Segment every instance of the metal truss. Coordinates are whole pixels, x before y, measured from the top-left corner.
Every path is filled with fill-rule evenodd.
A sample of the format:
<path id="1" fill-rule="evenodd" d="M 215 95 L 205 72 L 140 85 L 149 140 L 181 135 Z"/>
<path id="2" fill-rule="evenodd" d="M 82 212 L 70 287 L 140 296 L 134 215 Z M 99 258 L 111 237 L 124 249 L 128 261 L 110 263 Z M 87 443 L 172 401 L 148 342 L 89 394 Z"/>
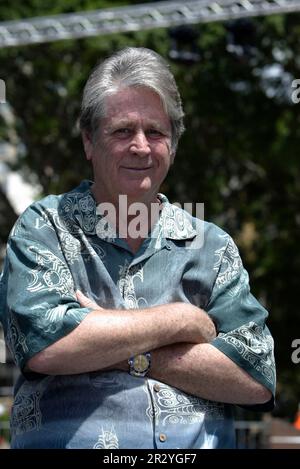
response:
<path id="1" fill-rule="evenodd" d="M 221 0 L 217 1 L 209 0 L 194 0 L 192 1 L 166 1 L 115 8 L 67 14 L 4 22 L 0 23 L 0 47 L 6 47 L 54 41 L 66 39 L 82 38 L 107 34 L 150 29 L 187 24 L 203 23 L 248 17 L 300 11 L 300 0 Z"/>

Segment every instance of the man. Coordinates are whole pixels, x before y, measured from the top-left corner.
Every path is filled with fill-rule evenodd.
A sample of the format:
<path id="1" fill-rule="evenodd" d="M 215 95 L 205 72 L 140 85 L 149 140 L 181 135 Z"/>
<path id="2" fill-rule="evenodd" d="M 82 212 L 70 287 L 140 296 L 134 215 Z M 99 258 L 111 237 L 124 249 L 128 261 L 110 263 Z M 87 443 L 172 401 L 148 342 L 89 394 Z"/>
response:
<path id="1" fill-rule="evenodd" d="M 267 313 L 249 292 L 248 278 L 232 239 L 215 225 L 198 220 L 169 202 L 158 190 L 174 160 L 178 140 L 183 130 L 183 112 L 175 81 L 165 61 L 153 51 L 142 48 L 125 48 L 95 68 L 85 87 L 80 118 L 85 153 L 93 168 L 94 184 L 86 181 L 69 193 L 47 197 L 28 208 L 18 221 L 10 236 L 1 287 L 1 312 L 7 342 L 22 372 L 16 387 L 11 422 L 13 448 L 234 448 L 232 404 L 261 409 L 272 409 L 275 381 L 272 339 L 265 325 Z M 136 206 L 143 215 L 137 228 Z"/>

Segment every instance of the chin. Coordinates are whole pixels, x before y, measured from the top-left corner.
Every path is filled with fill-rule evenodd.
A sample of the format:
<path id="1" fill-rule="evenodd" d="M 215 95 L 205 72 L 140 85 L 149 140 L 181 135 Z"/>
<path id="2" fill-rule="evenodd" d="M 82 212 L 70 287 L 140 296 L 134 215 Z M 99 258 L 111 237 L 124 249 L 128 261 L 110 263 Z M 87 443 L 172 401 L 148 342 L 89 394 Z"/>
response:
<path id="1" fill-rule="evenodd" d="M 152 185 L 147 183 L 148 184 L 138 184 L 140 185 L 130 184 L 123 188 L 123 192 L 120 191 L 120 193 L 126 194 L 128 197 L 132 198 L 136 197 L 138 198 L 148 193 L 153 191 L 153 187 Z"/>
<path id="2" fill-rule="evenodd" d="M 140 190 L 132 191 L 132 190 L 125 192 L 123 192 L 127 195 L 128 199 L 139 201 L 141 198 L 145 198 L 143 197 L 151 190 L 142 189 L 138 189 Z M 152 194 L 152 191 L 151 192 Z"/>

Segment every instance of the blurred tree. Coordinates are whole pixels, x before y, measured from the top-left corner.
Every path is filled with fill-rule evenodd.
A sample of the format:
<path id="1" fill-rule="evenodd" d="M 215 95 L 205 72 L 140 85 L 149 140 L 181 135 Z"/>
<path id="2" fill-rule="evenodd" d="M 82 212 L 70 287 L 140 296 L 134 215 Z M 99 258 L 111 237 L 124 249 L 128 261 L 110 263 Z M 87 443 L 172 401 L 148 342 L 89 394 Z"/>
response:
<path id="1" fill-rule="evenodd" d="M 299 335 L 300 325 L 297 296 L 300 274 L 300 260 L 298 250 L 300 242 L 300 178 L 298 148 L 300 142 L 299 107 L 291 101 L 291 81 L 300 76 L 300 15 L 292 14 L 251 19 L 251 43 L 247 49 L 247 38 L 243 37 L 243 46 L 237 54 L 228 45 L 228 25 L 219 23 L 194 26 L 200 61 L 192 64 L 171 62 L 184 101 L 187 131 L 181 141 L 175 163 L 163 188 L 172 201 L 184 202 L 193 201 L 205 202 L 205 218 L 215 222 L 231 233 L 241 249 L 245 265 L 250 274 L 253 292 L 271 312 L 269 324 L 275 338 L 279 383 L 299 402 L 300 366 L 291 362 L 291 341 Z M 38 177 L 45 194 L 68 191 L 82 179 L 92 177 L 84 157 L 79 133 L 76 125 L 82 89 L 92 66 L 116 49 L 129 45 L 150 47 L 168 58 L 171 40 L 167 30 L 154 30 L 6 49 L 0 51 L 0 77 L 6 81 L 7 97 L 16 117 L 16 132 L 23 145 L 18 164 L 20 170 L 28 169 Z M 24 3 L 13 1 L 0 6 L 0 16 L 2 20 L 141 2 L 122 2 L 66 0 L 46 1 L 31 0 Z M 6 238 L 7 230 L 0 224 L 0 231 L 5 232 L 1 239 Z"/>

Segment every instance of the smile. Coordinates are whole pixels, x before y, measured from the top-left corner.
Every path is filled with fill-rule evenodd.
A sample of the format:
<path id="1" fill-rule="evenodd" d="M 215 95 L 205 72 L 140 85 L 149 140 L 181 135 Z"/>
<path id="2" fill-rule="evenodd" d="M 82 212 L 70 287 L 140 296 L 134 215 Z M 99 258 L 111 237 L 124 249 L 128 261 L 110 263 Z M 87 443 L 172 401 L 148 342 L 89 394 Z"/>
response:
<path id="1" fill-rule="evenodd" d="M 151 169 L 151 167 L 140 168 L 132 167 L 122 167 L 122 169 L 133 171 L 145 171 Z"/>

